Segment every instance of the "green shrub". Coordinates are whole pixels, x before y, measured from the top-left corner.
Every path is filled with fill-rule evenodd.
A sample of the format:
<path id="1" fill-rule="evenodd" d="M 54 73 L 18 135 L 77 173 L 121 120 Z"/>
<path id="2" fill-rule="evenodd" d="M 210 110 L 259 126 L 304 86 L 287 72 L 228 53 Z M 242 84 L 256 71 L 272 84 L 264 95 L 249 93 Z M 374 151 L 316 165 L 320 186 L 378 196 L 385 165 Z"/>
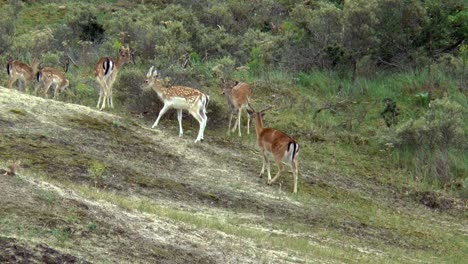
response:
<path id="1" fill-rule="evenodd" d="M 68 88 L 70 89 L 65 90 L 66 96 L 71 99 L 71 102 L 81 104 L 87 106 L 94 107 L 96 104 L 99 96 L 98 92 L 94 86 L 87 85 L 87 84 L 83 82 L 79 82 L 73 87 Z M 72 82 L 71 79 L 70 82 Z M 91 80 L 88 81 L 91 82 Z"/>
<path id="2" fill-rule="evenodd" d="M 446 98 L 433 101 L 430 107 L 425 115 L 415 120 L 411 120 L 398 128 L 391 143 L 396 147 L 396 152 L 394 156 L 398 162 L 413 172 L 416 179 L 424 179 L 430 182 L 436 182 L 444 185 L 457 181 L 466 174 L 466 165 L 460 166 L 466 158 L 466 155 L 460 155 L 456 153 L 465 153 L 468 146 L 466 145 L 467 139 L 465 132 L 466 125 L 463 118 L 468 114 L 466 109 L 461 105 Z"/>
<path id="3" fill-rule="evenodd" d="M 122 69 L 119 73 L 118 79 L 114 86 L 114 101 L 116 106 L 120 106 L 131 113 L 148 113 L 152 116 L 160 110 L 163 104 L 155 92 L 150 89 L 146 90 L 143 90 L 142 86 L 144 82 L 146 72 L 143 71 L 134 67 Z"/>

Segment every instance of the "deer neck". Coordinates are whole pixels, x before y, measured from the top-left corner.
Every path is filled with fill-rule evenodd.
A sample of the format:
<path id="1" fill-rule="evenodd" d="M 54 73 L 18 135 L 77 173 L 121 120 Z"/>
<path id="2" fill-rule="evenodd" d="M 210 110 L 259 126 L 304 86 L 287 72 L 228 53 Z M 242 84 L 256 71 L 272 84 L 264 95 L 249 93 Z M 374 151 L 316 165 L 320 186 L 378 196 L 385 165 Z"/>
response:
<path id="1" fill-rule="evenodd" d="M 115 70 L 114 70 L 115 72 L 119 71 L 119 69 L 127 62 L 123 60 L 119 57 L 116 62 L 115 65 Z"/>
<path id="2" fill-rule="evenodd" d="M 156 79 L 153 86 L 153 90 L 157 93 L 160 98 L 164 100 L 167 96 L 166 96 L 168 88 L 164 87 L 161 82 L 161 80 L 157 79 Z"/>
<path id="3" fill-rule="evenodd" d="M 258 137 L 259 137 L 264 128 L 263 123 L 262 117 L 260 113 L 255 113 L 256 117 L 255 115 L 255 128 L 257 136 Z"/>

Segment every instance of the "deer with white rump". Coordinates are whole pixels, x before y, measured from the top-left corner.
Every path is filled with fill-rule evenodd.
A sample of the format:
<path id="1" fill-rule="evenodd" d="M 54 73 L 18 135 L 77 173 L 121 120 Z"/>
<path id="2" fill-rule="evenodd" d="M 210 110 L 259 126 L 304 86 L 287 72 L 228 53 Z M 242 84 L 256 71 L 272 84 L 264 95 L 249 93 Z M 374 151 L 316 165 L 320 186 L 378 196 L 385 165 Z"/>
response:
<path id="1" fill-rule="evenodd" d="M 249 105 L 250 109 L 246 109 L 254 122 L 257 136 L 257 141 L 263 156 L 263 162 L 262 169 L 259 176 L 262 177 L 266 166 L 267 167 L 268 179 L 267 184 L 270 185 L 277 180 L 284 168 L 283 162 L 291 167 L 294 180 L 293 192 L 297 193 L 298 156 L 299 152 L 299 144 L 292 138 L 286 134 L 278 130 L 271 128 L 267 128 L 263 126 L 263 116 L 265 111 L 271 108 L 271 106 L 257 112 L 250 103 Z M 272 155 L 278 168 L 278 172 L 273 179 L 271 179 L 269 154 Z"/>
<path id="2" fill-rule="evenodd" d="M 240 126 L 241 122 L 241 116 L 242 110 L 248 108 L 248 104 L 252 95 L 252 90 L 250 85 L 246 83 L 242 82 L 238 82 L 232 83 L 228 82 L 223 79 L 221 79 L 222 84 L 221 89 L 222 89 L 222 93 L 227 99 L 230 111 L 230 114 L 228 130 L 229 135 L 231 131 L 231 126 L 233 115 L 237 114 L 237 120 L 232 128 L 232 132 L 235 132 L 236 129 L 238 129 L 238 134 L 240 138 L 241 132 Z M 250 134 L 250 117 L 247 113 L 247 134 Z"/>
<path id="3" fill-rule="evenodd" d="M 127 45 L 127 47 L 121 47 L 119 51 L 119 56 L 115 62 L 111 57 L 104 57 L 100 59 L 97 63 L 95 67 L 95 76 L 98 83 L 100 87 L 100 93 L 97 105 L 96 107 L 102 110 L 102 109 L 106 108 L 106 102 L 109 107 L 113 108 L 112 92 L 112 88 L 116 78 L 118 72 L 123 65 L 131 61 L 131 54 L 130 49 Z M 100 104 L 102 99 L 102 105 Z"/>
<path id="4" fill-rule="evenodd" d="M 32 81 L 37 70 L 39 63 L 39 59 L 33 58 L 31 65 L 26 64 L 22 62 L 14 60 L 7 62 L 7 73 L 9 77 L 7 85 L 11 90 L 13 84 L 18 80 L 20 80 L 24 83 L 25 87 L 25 92 L 29 94 L 29 85 Z"/>
<path id="5" fill-rule="evenodd" d="M 183 136 L 182 119 L 182 110 L 186 110 L 200 123 L 199 131 L 195 143 L 203 140 L 205 127 L 207 122 L 206 108 L 209 100 L 209 96 L 193 88 L 181 86 L 174 86 L 167 88 L 163 86 L 161 79 L 158 78 L 157 70 L 153 71 L 154 65 L 149 69 L 145 83 L 145 88 L 151 87 L 158 95 L 159 98 L 163 101 L 164 105 L 152 127 L 153 129 L 157 126 L 160 119 L 168 110 L 173 108 L 177 110 L 177 115 L 179 126 L 179 136 Z"/>
<path id="6" fill-rule="evenodd" d="M 48 91 L 51 86 L 54 86 L 54 99 L 58 99 L 58 94 L 64 90 L 69 86 L 69 80 L 65 78 L 65 73 L 57 69 L 49 67 L 46 67 L 37 72 L 36 78 L 39 83 L 39 86 L 36 86 L 36 94 L 38 88 L 41 87 L 44 89 L 44 94 L 47 99 Z"/>

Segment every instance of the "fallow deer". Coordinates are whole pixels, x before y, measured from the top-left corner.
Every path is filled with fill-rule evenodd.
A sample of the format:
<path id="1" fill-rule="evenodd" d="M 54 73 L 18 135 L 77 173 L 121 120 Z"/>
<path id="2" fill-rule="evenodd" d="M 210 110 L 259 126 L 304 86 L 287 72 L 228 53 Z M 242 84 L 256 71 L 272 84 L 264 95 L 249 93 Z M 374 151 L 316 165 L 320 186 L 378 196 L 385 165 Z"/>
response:
<path id="1" fill-rule="evenodd" d="M 291 166 L 294 179 L 293 193 L 297 193 L 298 156 L 299 152 L 299 144 L 292 138 L 286 134 L 278 130 L 271 128 L 267 128 L 263 126 L 263 113 L 272 107 L 269 107 L 257 112 L 250 103 L 247 110 L 254 122 L 256 131 L 258 144 L 262 153 L 263 161 L 262 169 L 259 176 L 262 177 L 265 169 L 265 165 L 267 166 L 268 178 L 267 184 L 270 185 L 275 182 L 284 169 L 283 162 Z M 274 178 L 271 180 L 270 167 L 270 163 L 268 155 L 269 153 L 272 155 L 278 167 L 278 171 Z"/>
<path id="2" fill-rule="evenodd" d="M 36 72 L 39 64 L 39 59 L 33 58 L 31 65 L 26 64 L 22 62 L 14 60 L 7 62 L 7 71 L 9 78 L 7 86 L 11 89 L 13 84 L 18 80 L 24 82 L 25 88 L 25 92 L 29 94 L 29 85 L 33 79 Z"/>
<path id="3" fill-rule="evenodd" d="M 49 67 L 45 67 L 38 71 L 36 78 L 39 83 L 39 87 L 42 87 L 44 90 L 45 97 L 47 97 L 49 88 L 53 85 L 54 87 L 54 99 L 58 99 L 58 93 L 61 92 L 69 86 L 69 81 L 65 77 L 65 73 L 57 69 Z M 37 86 L 36 91 L 37 93 Z"/>
<path id="4" fill-rule="evenodd" d="M 242 82 L 236 82 L 232 84 L 222 79 L 222 83 L 221 90 L 222 88 L 222 93 L 227 99 L 230 110 L 230 114 L 228 130 L 229 135 L 231 131 L 231 126 L 233 115 L 237 113 L 237 118 L 236 122 L 232 128 L 232 132 L 235 132 L 236 128 L 238 129 L 238 135 L 241 136 L 241 129 L 240 127 L 242 110 L 248 108 L 248 104 L 252 95 L 252 90 L 250 85 L 246 83 Z M 250 134 L 250 117 L 247 113 L 247 134 Z"/>
<path id="5" fill-rule="evenodd" d="M 119 51 L 119 56 L 116 62 L 110 57 L 104 57 L 100 59 L 97 63 L 95 67 L 95 75 L 96 79 L 99 84 L 100 88 L 100 93 L 97 105 L 96 107 L 102 109 L 106 108 L 106 102 L 113 109 L 112 88 L 116 78 L 118 72 L 123 65 L 127 63 L 131 60 L 131 53 L 129 47 L 126 47 L 122 47 Z M 102 99 L 102 104 L 100 107 L 101 101 Z"/>
<path id="6" fill-rule="evenodd" d="M 149 69 L 145 83 L 145 88 L 151 87 L 158 95 L 159 98 L 163 101 L 164 105 L 152 127 L 153 129 L 157 126 L 160 119 L 169 109 L 173 108 L 177 110 L 177 115 L 179 126 L 179 136 L 183 136 L 182 119 L 182 110 L 186 110 L 200 123 L 199 131 L 195 143 L 203 140 L 204 136 L 204 131 L 207 123 L 206 108 L 209 100 L 209 96 L 193 88 L 181 86 L 172 86 L 167 88 L 162 85 L 162 80 L 158 78 L 157 70 L 153 70 L 153 66 Z"/>

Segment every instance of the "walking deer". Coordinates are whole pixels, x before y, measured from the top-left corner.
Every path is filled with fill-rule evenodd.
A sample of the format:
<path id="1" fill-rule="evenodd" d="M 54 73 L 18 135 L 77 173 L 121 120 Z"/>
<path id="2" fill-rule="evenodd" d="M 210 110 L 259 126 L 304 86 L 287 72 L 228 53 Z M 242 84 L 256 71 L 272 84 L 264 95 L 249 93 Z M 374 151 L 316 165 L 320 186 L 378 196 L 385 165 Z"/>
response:
<path id="1" fill-rule="evenodd" d="M 45 67 L 37 72 L 36 78 L 40 85 L 36 89 L 36 94 L 38 88 L 43 88 L 44 90 L 45 97 L 49 96 L 48 95 L 48 91 L 51 86 L 54 86 L 54 99 L 58 99 L 58 94 L 64 90 L 69 86 L 69 82 L 66 78 L 64 72 L 54 68 L 49 67 Z"/>
<path id="2" fill-rule="evenodd" d="M 297 193 L 298 156 L 299 152 L 299 144 L 292 138 L 286 134 L 276 129 L 264 127 L 263 122 L 263 115 L 265 111 L 271 108 L 271 106 L 260 111 L 256 112 L 250 103 L 247 110 L 254 122 L 257 136 L 257 141 L 263 156 L 263 162 L 262 169 L 260 173 L 260 177 L 264 175 L 265 164 L 267 168 L 268 178 L 267 184 L 270 185 L 275 182 L 284 169 L 283 161 L 291 167 L 294 179 L 293 193 Z M 270 167 L 269 154 L 272 155 L 278 167 L 278 171 L 274 178 L 271 178 Z"/>
<path id="3" fill-rule="evenodd" d="M 145 83 L 145 88 L 151 87 L 158 95 L 159 98 L 163 101 L 164 105 L 152 127 L 153 129 L 157 126 L 160 119 L 169 109 L 173 108 L 177 110 L 177 115 L 179 126 L 179 136 L 183 136 L 182 119 L 182 110 L 186 110 L 200 123 L 199 131 L 195 143 L 203 141 L 205 128 L 207 121 L 206 108 L 209 101 L 209 96 L 193 88 L 181 86 L 174 86 L 167 88 L 162 85 L 162 81 L 158 77 L 157 69 L 153 71 L 153 66 L 149 69 Z"/>
<path id="4" fill-rule="evenodd" d="M 39 59 L 33 58 L 31 65 L 26 64 L 22 62 L 14 60 L 7 62 L 7 73 L 9 77 L 7 85 L 11 90 L 13 84 L 18 80 L 22 81 L 25 86 L 25 92 L 29 94 L 29 85 L 33 79 L 34 75 L 37 70 L 39 63 Z"/>
<path id="5" fill-rule="evenodd" d="M 248 104 L 252 95 L 252 90 L 250 85 L 246 83 L 242 82 L 236 82 L 232 84 L 222 79 L 222 83 L 221 90 L 222 88 L 222 93 L 227 99 L 230 111 L 230 116 L 229 120 L 228 133 L 229 135 L 231 132 L 231 126 L 233 115 L 237 114 L 237 120 L 232 128 L 232 132 L 235 132 L 236 129 L 238 129 L 238 135 L 241 136 L 241 129 L 240 127 L 242 110 L 248 108 Z M 250 117 L 247 113 L 247 134 L 250 134 Z"/>

